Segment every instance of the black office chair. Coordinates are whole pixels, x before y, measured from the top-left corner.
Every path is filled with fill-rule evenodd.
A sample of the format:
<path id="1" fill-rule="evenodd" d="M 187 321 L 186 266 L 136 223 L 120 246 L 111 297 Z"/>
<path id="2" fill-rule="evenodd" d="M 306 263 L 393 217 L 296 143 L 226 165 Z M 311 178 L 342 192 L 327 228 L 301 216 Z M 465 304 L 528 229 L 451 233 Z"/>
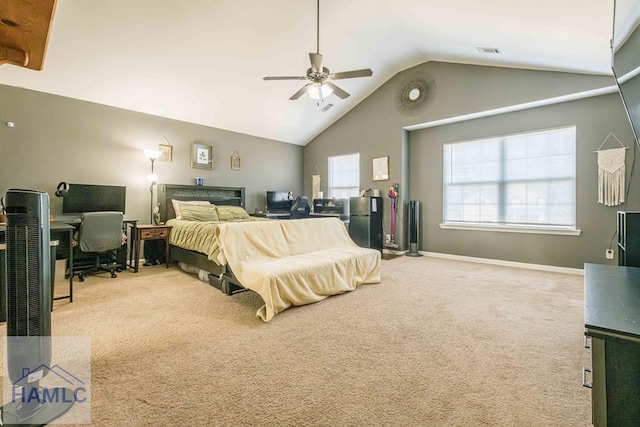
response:
<path id="1" fill-rule="evenodd" d="M 310 206 L 308 202 L 308 198 L 305 196 L 298 196 L 292 206 L 290 213 L 290 219 L 295 219 L 308 218 L 310 211 Z"/>
<path id="2" fill-rule="evenodd" d="M 74 256 L 74 274 L 78 275 L 79 281 L 84 281 L 84 275 L 99 272 L 110 272 L 112 278 L 117 277 L 116 272 L 125 267 L 117 262 L 117 251 L 123 246 L 123 214 L 119 212 L 89 212 L 81 214 L 81 222 L 78 237 L 78 242 Z"/>

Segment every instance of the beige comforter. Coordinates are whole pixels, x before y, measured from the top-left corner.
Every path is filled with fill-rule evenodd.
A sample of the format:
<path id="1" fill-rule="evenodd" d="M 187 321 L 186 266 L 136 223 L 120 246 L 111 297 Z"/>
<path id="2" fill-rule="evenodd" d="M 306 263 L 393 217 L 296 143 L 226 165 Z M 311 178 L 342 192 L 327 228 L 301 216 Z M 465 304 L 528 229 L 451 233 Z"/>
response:
<path id="1" fill-rule="evenodd" d="M 293 305 L 303 305 L 319 301 L 333 295 L 351 291 L 363 283 L 380 283 L 380 251 L 358 247 L 350 238 L 342 222 L 335 218 L 295 220 L 242 223 L 218 223 L 216 227 L 218 262 L 223 265 L 228 263 L 236 276 L 245 287 L 258 293 L 266 304 L 258 310 L 257 315 L 266 322 L 272 319 L 274 315 Z"/>
<path id="2" fill-rule="evenodd" d="M 170 244 L 181 248 L 202 253 L 207 255 L 208 259 L 218 263 L 219 247 L 215 232 L 217 226 L 226 222 L 221 221 L 191 221 L 185 220 L 171 219 L 166 223 L 172 227 L 169 239 Z M 249 217 L 251 218 L 235 220 L 234 222 L 241 222 L 264 221 L 268 219 L 255 217 Z"/>

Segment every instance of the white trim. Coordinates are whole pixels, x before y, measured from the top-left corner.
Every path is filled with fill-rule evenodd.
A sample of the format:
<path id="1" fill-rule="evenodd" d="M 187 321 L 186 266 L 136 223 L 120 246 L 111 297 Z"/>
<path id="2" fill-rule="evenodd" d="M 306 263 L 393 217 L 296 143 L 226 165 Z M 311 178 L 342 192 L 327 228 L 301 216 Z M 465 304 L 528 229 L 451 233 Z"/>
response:
<path id="1" fill-rule="evenodd" d="M 598 96 L 616 92 L 618 91 L 618 87 L 614 85 L 601 88 L 540 100 L 489 110 L 458 116 L 403 127 L 403 129 L 410 131 L 429 128 L 454 123 L 512 112 L 561 103 Z"/>
<path id="2" fill-rule="evenodd" d="M 537 264 L 517 262 L 492 259 L 465 256 L 432 252 L 420 251 L 421 254 L 430 257 L 478 263 L 526 269 L 578 275 L 584 275 L 584 269 L 561 267 Z"/>
<path id="3" fill-rule="evenodd" d="M 523 228 L 495 226 L 469 225 L 455 224 L 457 225 L 440 223 L 439 226 L 442 229 L 467 230 L 472 231 L 506 232 L 509 233 L 538 234 L 564 235 L 571 236 L 578 236 L 582 233 L 580 229 L 562 229 L 540 228 Z"/>

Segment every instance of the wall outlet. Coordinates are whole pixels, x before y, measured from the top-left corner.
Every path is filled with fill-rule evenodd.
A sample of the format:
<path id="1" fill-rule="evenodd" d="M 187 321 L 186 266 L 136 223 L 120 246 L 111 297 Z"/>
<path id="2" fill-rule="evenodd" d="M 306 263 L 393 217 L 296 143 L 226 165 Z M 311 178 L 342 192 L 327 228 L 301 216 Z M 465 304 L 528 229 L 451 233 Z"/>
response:
<path id="1" fill-rule="evenodd" d="M 614 257 L 614 251 L 612 249 L 608 249 L 605 251 L 605 255 L 606 259 L 613 259 Z"/>
<path id="2" fill-rule="evenodd" d="M 387 244 L 391 242 L 391 236 L 390 234 L 386 234 L 385 237 L 385 241 Z"/>

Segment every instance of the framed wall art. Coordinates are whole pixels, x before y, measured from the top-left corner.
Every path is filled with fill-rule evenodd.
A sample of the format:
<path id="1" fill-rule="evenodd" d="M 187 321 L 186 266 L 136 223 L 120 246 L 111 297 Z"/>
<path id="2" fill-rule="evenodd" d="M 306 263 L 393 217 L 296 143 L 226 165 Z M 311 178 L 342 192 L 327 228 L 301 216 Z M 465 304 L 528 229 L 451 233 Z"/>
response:
<path id="1" fill-rule="evenodd" d="M 212 169 L 213 161 L 213 151 L 212 146 L 207 145 L 195 142 L 192 142 L 191 147 L 191 167 L 199 169 Z"/>
<path id="2" fill-rule="evenodd" d="M 157 159 L 160 161 L 167 162 L 171 162 L 172 160 L 172 150 L 173 146 L 169 145 L 161 144 L 159 144 L 159 150 L 161 153 L 160 157 Z"/>
<path id="3" fill-rule="evenodd" d="M 231 169 L 234 170 L 241 170 L 241 158 L 238 152 L 234 151 L 231 157 Z"/>
<path id="4" fill-rule="evenodd" d="M 372 164 L 373 168 L 373 181 L 384 181 L 389 180 L 389 156 L 373 158 Z"/>

